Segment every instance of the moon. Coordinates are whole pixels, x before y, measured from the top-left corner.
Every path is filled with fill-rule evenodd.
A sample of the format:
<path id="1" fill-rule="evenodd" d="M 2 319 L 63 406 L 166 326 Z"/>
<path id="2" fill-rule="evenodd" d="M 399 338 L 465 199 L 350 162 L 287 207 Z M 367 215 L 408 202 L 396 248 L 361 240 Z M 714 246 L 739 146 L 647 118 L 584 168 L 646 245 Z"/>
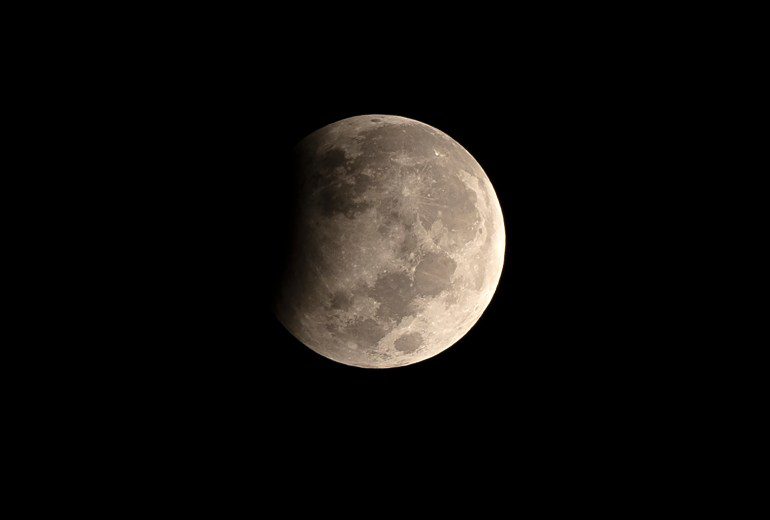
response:
<path id="1" fill-rule="evenodd" d="M 278 319 L 290 333 L 315 352 L 343 364 L 367 368 L 390 368 L 413 364 L 439 354 L 462 338 L 476 323 L 492 299 L 500 278 L 504 260 L 505 234 L 502 210 L 492 185 L 477 161 L 459 144 L 443 132 L 415 120 L 389 115 L 364 115 L 338 121 L 309 134 L 295 147 L 297 192 L 293 245 L 284 280 L 280 282 L 275 308 Z"/>

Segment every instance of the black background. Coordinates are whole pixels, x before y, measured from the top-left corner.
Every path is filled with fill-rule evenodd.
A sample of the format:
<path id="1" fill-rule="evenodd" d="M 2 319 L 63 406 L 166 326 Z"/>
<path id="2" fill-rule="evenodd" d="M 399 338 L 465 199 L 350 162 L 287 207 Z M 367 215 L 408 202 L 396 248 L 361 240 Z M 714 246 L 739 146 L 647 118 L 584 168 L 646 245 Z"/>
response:
<path id="1" fill-rule="evenodd" d="M 51 180 L 26 175 L 63 207 L 44 224 L 59 236 L 41 260 L 39 271 L 54 280 L 54 295 L 28 291 L 61 318 L 29 327 L 52 332 L 51 352 L 29 347 L 36 375 L 14 389 L 14 396 L 38 389 L 42 405 L 26 407 L 30 416 L 44 418 L 37 448 L 51 447 L 73 459 L 61 470 L 82 469 L 81 450 L 99 461 L 93 476 L 113 488 L 108 474 L 126 469 L 129 493 L 147 482 L 162 496 L 175 483 L 219 481 L 228 491 L 287 490 L 333 488 L 321 498 L 335 507 L 351 498 L 402 508 L 402 497 L 425 496 L 434 505 L 459 502 L 471 481 L 481 480 L 485 499 L 474 502 L 474 511 L 498 496 L 507 507 L 534 488 L 537 503 L 572 506 L 586 496 L 602 503 L 619 490 L 640 489 L 639 503 L 662 479 L 671 495 L 680 491 L 682 466 L 708 467 L 711 447 L 697 444 L 703 432 L 678 427 L 719 400 L 690 376 L 725 384 L 722 374 L 697 365 L 710 352 L 691 336 L 714 328 L 690 303 L 712 291 L 700 257 L 681 255 L 694 233 L 711 231 L 684 203 L 697 198 L 707 168 L 692 168 L 693 156 L 713 157 L 687 133 L 713 116 L 699 81 L 680 81 L 697 56 L 709 67 L 712 57 L 680 28 L 697 25 L 692 11 L 679 18 L 661 11 L 652 24 L 640 14 L 545 6 L 541 14 L 507 8 L 494 14 L 444 6 L 418 14 L 416 6 L 375 5 L 357 21 L 292 5 L 290 15 L 266 12 L 216 14 L 205 8 L 106 16 L 83 32 L 61 23 L 68 45 L 47 42 L 29 68 L 44 71 L 44 78 L 27 80 L 43 115 L 27 119 L 55 142 L 29 155 L 52 158 Z M 363 114 L 392 114 L 417 119 L 450 134 L 476 158 L 495 187 L 505 218 L 507 244 L 502 279 L 490 305 L 472 331 L 444 353 L 412 366 L 380 371 L 337 365 L 298 343 L 273 317 L 270 302 L 292 200 L 287 173 L 290 148 L 308 133 L 343 118 Z M 314 504 L 299 491 L 281 506 Z M 644 482 L 636 489 L 624 477 L 630 473 Z M 720 205 L 719 197 L 700 197 L 706 205 Z"/>
<path id="2" fill-rule="evenodd" d="M 156 53 L 142 68 L 143 75 L 121 75 L 120 113 L 132 135 L 123 143 L 126 192 L 139 194 L 124 219 L 138 246 L 122 251 L 131 268 L 124 271 L 132 308 L 116 373 L 130 366 L 134 380 L 125 397 L 142 396 L 146 411 L 166 420 L 201 418 L 208 425 L 222 423 L 228 432 L 283 434 L 311 431 L 314 437 L 338 445 L 348 430 L 354 443 L 384 442 L 378 432 L 408 436 L 422 425 L 451 436 L 469 428 L 489 436 L 524 435 L 533 440 L 601 424 L 627 428 L 669 382 L 676 364 L 654 324 L 675 318 L 652 304 L 655 269 L 665 258 L 645 245 L 651 238 L 644 226 L 655 220 L 656 204 L 648 196 L 651 189 L 661 191 L 667 170 L 653 161 L 669 143 L 656 128 L 661 84 L 640 72 L 633 45 L 616 49 L 588 38 L 576 47 L 569 39 L 535 41 L 535 31 L 484 45 L 461 45 L 428 39 L 415 47 L 361 48 L 349 53 L 331 36 L 276 55 L 267 44 L 238 46 L 241 40 Z M 291 201 L 287 172 L 290 149 L 308 133 L 343 118 L 363 114 L 391 114 L 416 119 L 446 132 L 464 146 L 484 168 L 497 193 L 505 220 L 507 244 L 502 278 L 491 304 L 473 329 L 452 348 L 424 362 L 396 369 L 376 370 L 344 366 L 325 359 L 297 341 L 276 321 L 269 306 Z"/>
<path id="3" fill-rule="evenodd" d="M 303 407 L 370 413 L 383 409 L 416 414 L 467 405 L 466 411 L 492 405 L 502 410 L 560 406 L 573 400 L 608 400 L 612 407 L 637 373 L 647 351 L 636 350 L 641 331 L 629 322 L 635 312 L 627 304 L 630 289 L 644 273 L 627 266 L 640 254 L 628 240 L 634 225 L 621 207 L 633 202 L 638 164 L 628 146 L 629 135 L 618 119 L 638 117 L 637 100 L 604 92 L 600 75 L 584 87 L 567 71 L 542 77 L 535 68 L 520 74 L 495 74 L 480 67 L 462 74 L 405 72 L 317 73 L 314 69 L 277 79 L 275 84 L 229 82 L 207 93 L 199 89 L 171 114 L 173 130 L 182 127 L 183 139 L 172 137 L 183 163 L 164 173 L 161 198 L 175 201 L 168 208 L 167 230 L 157 235 L 159 247 L 168 251 L 169 298 L 182 304 L 158 319 L 179 321 L 161 355 L 168 371 L 182 376 L 192 390 L 244 404 L 253 399 L 281 409 L 286 400 Z M 289 150 L 298 140 L 323 125 L 359 114 L 393 114 L 416 119 L 443 130 L 463 145 L 481 164 L 496 189 L 505 218 L 507 241 L 505 266 L 495 297 L 477 325 L 457 344 L 439 356 L 413 366 L 387 370 L 367 370 L 335 364 L 304 347 L 276 322 L 268 306 L 285 232 L 286 212 L 291 202 L 287 172 Z"/>

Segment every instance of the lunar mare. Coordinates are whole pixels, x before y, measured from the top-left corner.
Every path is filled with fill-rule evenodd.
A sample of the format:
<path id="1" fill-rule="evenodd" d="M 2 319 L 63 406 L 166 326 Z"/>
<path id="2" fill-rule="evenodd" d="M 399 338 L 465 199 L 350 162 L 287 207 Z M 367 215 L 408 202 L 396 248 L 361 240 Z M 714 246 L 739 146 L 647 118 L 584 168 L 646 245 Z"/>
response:
<path id="1" fill-rule="evenodd" d="M 276 302 L 276 314 L 283 325 L 300 341 L 316 352 L 339 363 L 370 368 L 386 368 L 408 365 L 430 358 L 456 343 L 475 324 L 491 300 L 503 268 L 505 234 L 501 209 L 492 185 L 479 164 L 461 145 L 439 130 L 414 120 L 396 116 L 368 115 L 344 119 L 315 131 L 297 145 L 298 206 L 292 258 Z"/>

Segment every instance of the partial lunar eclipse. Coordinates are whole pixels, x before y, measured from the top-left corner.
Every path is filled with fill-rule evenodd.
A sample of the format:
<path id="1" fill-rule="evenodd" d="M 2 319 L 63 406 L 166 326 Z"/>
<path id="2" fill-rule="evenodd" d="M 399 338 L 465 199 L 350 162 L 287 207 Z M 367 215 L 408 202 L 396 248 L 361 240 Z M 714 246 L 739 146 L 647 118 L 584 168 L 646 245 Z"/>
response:
<path id="1" fill-rule="evenodd" d="M 298 191 L 297 223 L 291 260 L 276 303 L 277 317 L 290 332 L 309 348 L 334 361 L 359 367 L 384 368 L 404 366 L 430 358 L 450 347 L 471 329 L 490 302 L 501 275 L 505 245 L 504 219 L 494 189 L 482 168 L 463 147 L 443 132 L 417 121 L 397 116 L 369 115 L 345 119 L 319 129 L 301 141 L 296 148 Z"/>

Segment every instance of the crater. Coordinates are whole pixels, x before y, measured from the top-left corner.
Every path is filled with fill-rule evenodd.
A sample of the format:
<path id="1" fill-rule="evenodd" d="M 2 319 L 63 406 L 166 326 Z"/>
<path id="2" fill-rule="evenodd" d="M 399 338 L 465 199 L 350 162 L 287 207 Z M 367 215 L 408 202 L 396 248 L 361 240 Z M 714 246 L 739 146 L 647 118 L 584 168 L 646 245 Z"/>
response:
<path id="1" fill-rule="evenodd" d="M 422 346 L 423 339 L 421 334 L 414 332 L 416 333 L 408 333 L 403 335 L 396 340 L 394 344 L 395 349 L 403 353 L 412 353 Z"/>

